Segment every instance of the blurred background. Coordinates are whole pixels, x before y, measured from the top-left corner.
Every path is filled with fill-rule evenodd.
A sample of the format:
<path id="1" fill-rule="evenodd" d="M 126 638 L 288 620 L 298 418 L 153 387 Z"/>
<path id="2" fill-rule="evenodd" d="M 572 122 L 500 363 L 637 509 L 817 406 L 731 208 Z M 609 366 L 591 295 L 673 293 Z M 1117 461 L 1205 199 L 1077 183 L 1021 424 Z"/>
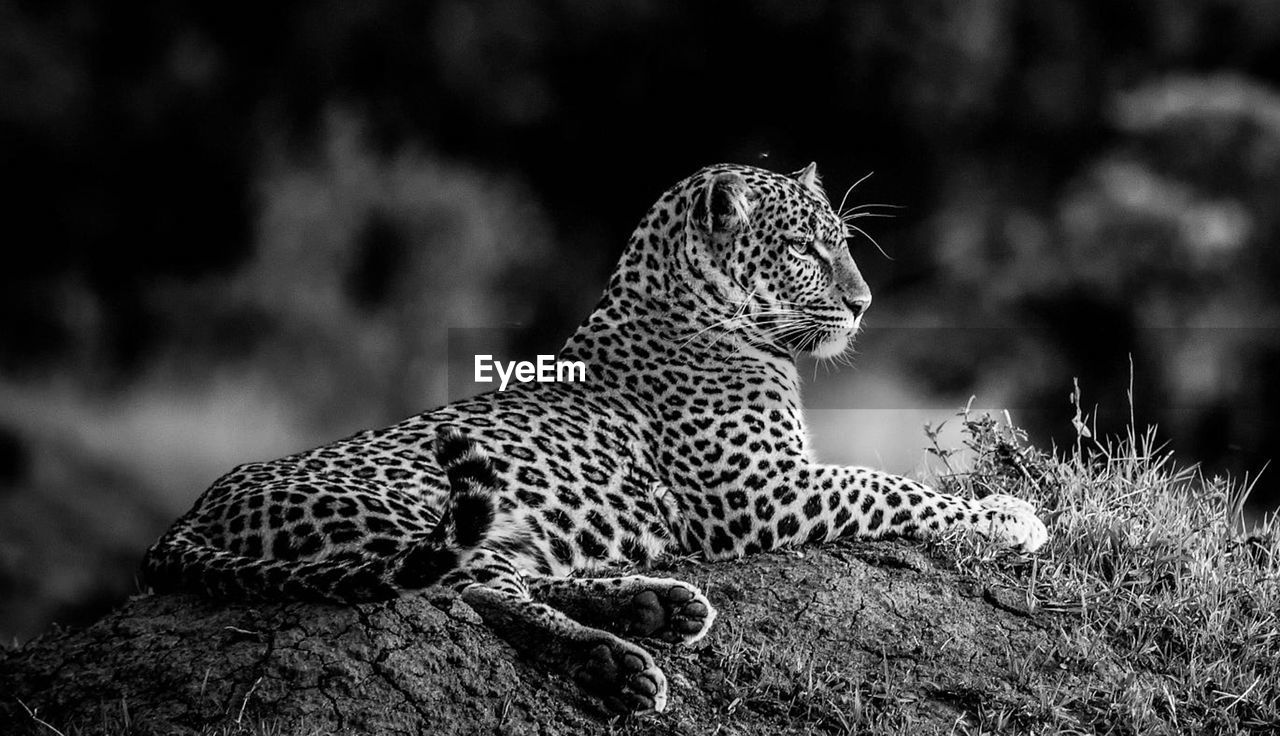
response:
<path id="1" fill-rule="evenodd" d="M 1280 250 L 1280 3 L 1243 0 L 1156 0 L 1134 3 L 1009 0 L 666 2 L 274 1 L 244 13 L 231 3 L 0 0 L 0 239 L 0 641 L 26 640 L 54 623 L 83 624 L 132 591 L 140 553 L 218 475 L 240 462 L 278 456 L 421 411 L 467 392 L 465 344 L 513 357 L 553 351 L 593 305 L 633 225 L 666 187 L 704 165 L 729 160 L 788 172 L 816 160 L 834 198 L 869 173 L 849 201 L 897 204 L 896 218 L 857 220 L 885 250 L 859 238 L 853 251 L 877 296 L 851 369 L 805 364 L 807 399 L 822 459 L 916 471 L 924 461 L 922 423 L 946 420 L 975 395 L 975 406 L 1008 411 L 1042 445 L 1073 443 L 1072 377 L 1103 434 L 1154 423 L 1179 458 L 1214 473 L 1258 474 L 1280 445 Z M 1277 503 L 1274 468 L 1257 481 L 1254 512 Z"/>

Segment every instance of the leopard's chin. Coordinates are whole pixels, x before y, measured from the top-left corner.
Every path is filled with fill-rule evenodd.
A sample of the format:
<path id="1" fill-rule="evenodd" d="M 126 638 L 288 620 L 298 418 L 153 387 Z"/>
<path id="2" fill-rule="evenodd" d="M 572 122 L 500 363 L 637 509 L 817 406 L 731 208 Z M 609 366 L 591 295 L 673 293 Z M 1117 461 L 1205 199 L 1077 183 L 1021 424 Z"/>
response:
<path id="1" fill-rule="evenodd" d="M 854 330 L 834 332 L 825 339 L 814 346 L 809 352 L 812 357 L 820 359 L 834 358 L 847 350 L 851 343 Z"/>

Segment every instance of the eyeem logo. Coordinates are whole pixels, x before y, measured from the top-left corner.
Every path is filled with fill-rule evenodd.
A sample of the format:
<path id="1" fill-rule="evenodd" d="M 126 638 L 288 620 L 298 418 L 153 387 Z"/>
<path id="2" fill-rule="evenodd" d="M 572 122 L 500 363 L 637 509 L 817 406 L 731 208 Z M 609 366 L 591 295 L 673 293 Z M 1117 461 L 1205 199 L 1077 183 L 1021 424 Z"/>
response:
<path id="1" fill-rule="evenodd" d="M 495 370 L 499 381 L 498 391 L 505 391 L 512 379 L 520 383 L 582 382 L 586 380 L 586 364 L 581 361 L 559 361 L 552 355 L 538 355 L 535 362 L 525 361 L 512 361 L 506 362 L 494 360 L 491 354 L 480 354 L 475 356 L 474 379 L 476 383 L 493 383 Z"/>

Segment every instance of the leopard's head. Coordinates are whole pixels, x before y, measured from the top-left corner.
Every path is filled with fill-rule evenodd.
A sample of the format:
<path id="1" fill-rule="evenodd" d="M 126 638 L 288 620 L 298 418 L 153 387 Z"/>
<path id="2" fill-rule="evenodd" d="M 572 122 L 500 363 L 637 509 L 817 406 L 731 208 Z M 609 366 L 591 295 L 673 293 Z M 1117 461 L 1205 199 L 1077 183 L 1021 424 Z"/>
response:
<path id="1" fill-rule="evenodd" d="M 689 180 L 690 205 L 685 212 L 686 253 L 696 276 L 714 284 L 713 294 L 721 301 L 719 313 L 733 309 L 758 337 L 778 346 L 826 359 L 838 355 L 849 346 L 871 301 L 871 293 L 849 250 L 850 229 L 833 208 L 822 187 L 814 163 L 788 176 L 748 166 L 724 165 L 707 168 Z"/>

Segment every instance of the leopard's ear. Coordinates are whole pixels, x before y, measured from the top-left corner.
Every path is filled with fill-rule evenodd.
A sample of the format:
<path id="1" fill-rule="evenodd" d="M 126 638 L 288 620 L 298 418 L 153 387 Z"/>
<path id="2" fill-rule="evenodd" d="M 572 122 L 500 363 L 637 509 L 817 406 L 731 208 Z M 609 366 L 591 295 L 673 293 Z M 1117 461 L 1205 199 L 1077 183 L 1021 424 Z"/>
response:
<path id="1" fill-rule="evenodd" d="M 791 174 L 791 177 L 795 179 L 803 186 L 812 193 L 818 196 L 825 196 L 821 184 L 821 179 L 817 171 L 816 162 L 811 162 L 808 166 L 801 170 Z"/>
<path id="2" fill-rule="evenodd" d="M 695 193 L 691 216 L 696 227 L 714 238 L 733 237 L 747 224 L 758 197 L 741 175 L 726 172 L 714 175 Z"/>

